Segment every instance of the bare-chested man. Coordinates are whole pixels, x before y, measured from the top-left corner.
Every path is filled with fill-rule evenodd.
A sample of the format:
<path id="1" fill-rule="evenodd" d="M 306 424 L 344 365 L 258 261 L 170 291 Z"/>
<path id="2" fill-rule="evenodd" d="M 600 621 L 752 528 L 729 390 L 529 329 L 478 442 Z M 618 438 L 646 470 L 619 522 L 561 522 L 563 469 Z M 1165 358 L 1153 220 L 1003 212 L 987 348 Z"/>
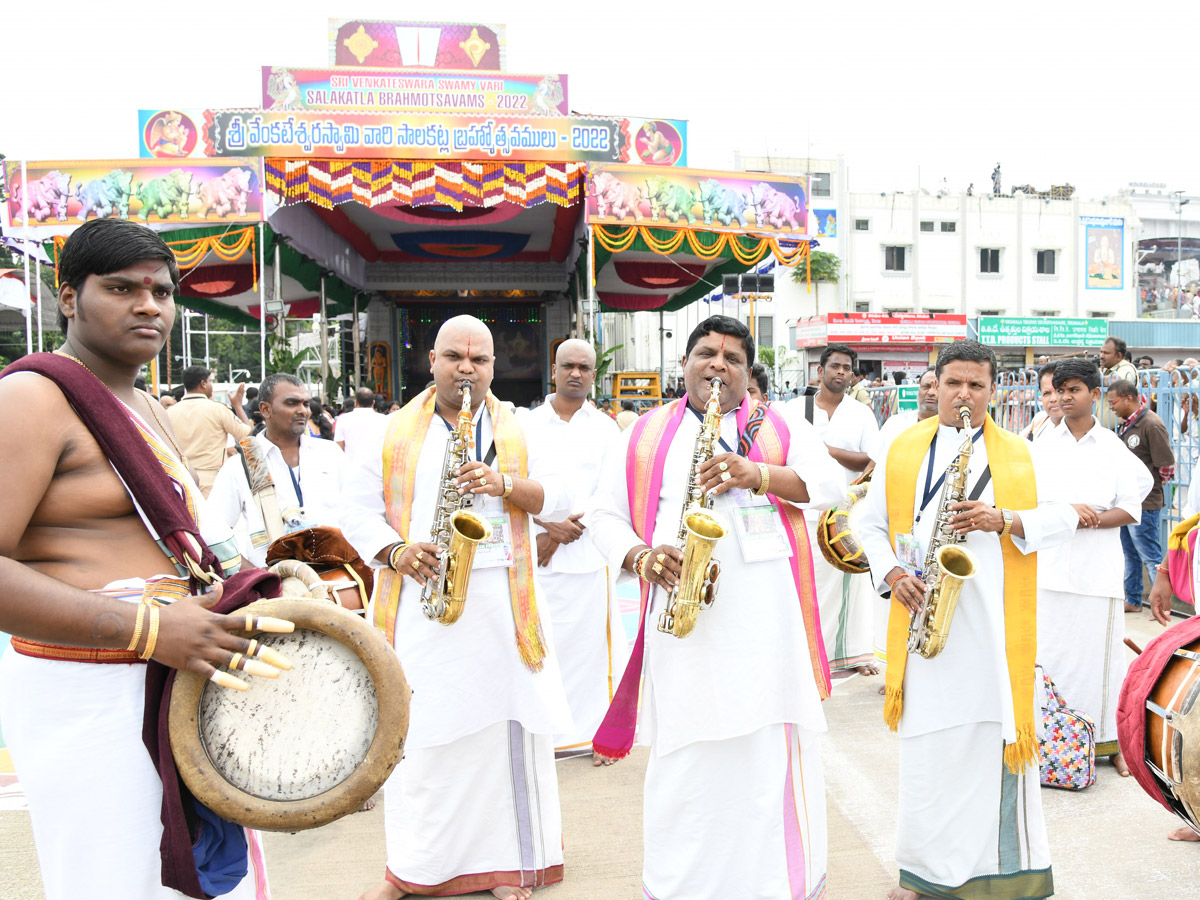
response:
<path id="1" fill-rule="evenodd" d="M 21 371 L 0 379 L 0 410 L 23 427 L 0 431 L 0 455 L 6 476 L 4 516 L 0 517 L 0 630 L 14 634 L 13 648 L 0 661 L 0 715 L 18 776 L 28 799 L 47 900 L 83 897 L 128 900 L 183 896 L 162 886 L 159 859 L 161 784 L 142 740 L 145 666 L 137 664 L 140 654 L 172 667 L 210 675 L 249 644 L 230 633 L 241 621 L 208 612 L 221 591 L 169 601 L 168 591 L 185 583 L 143 522 L 107 457 L 51 379 Z M 199 492 L 171 448 L 174 442 L 159 402 L 133 387 L 141 367 L 160 351 L 175 316 L 173 293 L 180 277 L 172 253 L 155 233 L 128 220 L 102 219 L 86 223 L 64 244 L 59 263 L 59 309 L 67 339 L 59 351 L 87 367 L 128 409 L 167 456 L 179 489 Z M 228 897 L 254 897 L 254 878 L 244 878 Z M 141 603 L 144 595 L 168 603 L 155 613 Z M 204 537 L 216 550 L 215 536 L 202 529 Z M 147 626 L 134 638 L 138 618 Z"/>
<path id="2" fill-rule="evenodd" d="M 443 324 L 428 359 L 434 383 L 392 416 L 382 442 L 351 475 L 343 532 L 361 556 L 381 567 L 375 590 L 374 618 L 396 650 L 414 692 L 405 755 L 385 787 L 387 862 L 383 881 L 362 895 L 362 900 L 395 900 L 407 894 L 441 896 L 489 890 L 501 900 L 527 900 L 535 887 L 563 880 L 561 823 L 552 737 L 569 729 L 570 715 L 551 638 L 551 618 L 535 587 L 532 515 L 550 523 L 566 518 L 573 498 L 550 463 L 537 458 L 553 449 L 530 445 L 514 415 L 490 392 L 495 359 L 491 332 L 478 318 L 460 315 Z M 463 407 L 460 385 L 469 384 L 472 445 L 466 462 L 450 474 L 458 493 L 473 495 L 473 512 L 490 521 L 493 538 L 478 545 L 460 618 L 447 626 L 422 613 L 422 588 L 439 569 L 439 547 L 433 531 L 436 504 L 440 502 L 448 438 Z"/>

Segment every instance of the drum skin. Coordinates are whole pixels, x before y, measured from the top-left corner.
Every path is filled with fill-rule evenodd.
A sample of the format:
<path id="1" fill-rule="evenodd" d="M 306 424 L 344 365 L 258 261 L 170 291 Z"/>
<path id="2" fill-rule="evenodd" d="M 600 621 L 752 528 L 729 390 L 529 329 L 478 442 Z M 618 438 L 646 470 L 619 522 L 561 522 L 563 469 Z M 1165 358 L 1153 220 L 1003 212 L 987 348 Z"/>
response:
<path id="1" fill-rule="evenodd" d="M 298 709 L 295 683 L 281 688 L 303 668 L 298 665 L 273 680 L 233 673 L 252 685 L 245 695 L 217 687 L 197 673 L 177 671 L 168 714 L 171 748 L 180 777 L 196 799 L 227 820 L 243 826 L 268 831 L 294 832 L 323 826 L 359 809 L 382 785 L 401 758 L 408 729 L 410 690 L 397 656 L 385 637 L 361 616 L 326 601 L 284 598 L 257 601 L 236 612 L 287 619 L 297 626 L 292 637 L 237 631 L 240 636 L 271 642 L 276 638 L 293 638 L 334 671 L 320 687 L 326 697 L 340 689 L 343 668 L 346 683 L 354 683 L 352 668 L 367 675 L 373 688 L 375 710 L 367 697 L 361 704 L 377 719 L 373 737 L 349 735 L 367 748 L 351 773 L 330 785 L 328 773 L 306 771 L 326 745 L 342 744 L 347 736 L 321 733 L 322 722 L 334 722 L 343 710 L 337 709 L 322 717 L 319 710 Z M 242 704 L 253 698 L 257 717 L 284 717 L 292 735 L 302 728 L 303 740 L 292 738 L 266 750 L 278 770 L 281 754 L 288 781 L 264 772 L 272 781 L 261 789 L 234 784 L 257 776 L 256 767 L 225 762 L 230 755 L 218 740 L 207 746 L 202 710 L 221 703 Z M 321 653 L 310 645 L 331 639 L 358 660 L 352 666 L 337 660 L 340 653 Z M 233 743 L 254 745 L 257 733 L 228 736 Z M 294 790 L 296 785 L 315 785 L 319 791 Z M 289 763 L 288 753 L 295 755 L 295 765 Z M 260 741 L 272 730 L 268 724 Z"/>
<path id="2" fill-rule="evenodd" d="M 849 488 L 846 495 L 839 505 L 823 512 L 820 516 L 816 530 L 816 541 L 822 554 L 830 565 L 839 570 L 851 574 L 862 574 L 870 571 L 867 558 L 856 535 L 853 531 L 852 510 L 865 496 L 870 485 L 868 480 L 855 481 Z"/>

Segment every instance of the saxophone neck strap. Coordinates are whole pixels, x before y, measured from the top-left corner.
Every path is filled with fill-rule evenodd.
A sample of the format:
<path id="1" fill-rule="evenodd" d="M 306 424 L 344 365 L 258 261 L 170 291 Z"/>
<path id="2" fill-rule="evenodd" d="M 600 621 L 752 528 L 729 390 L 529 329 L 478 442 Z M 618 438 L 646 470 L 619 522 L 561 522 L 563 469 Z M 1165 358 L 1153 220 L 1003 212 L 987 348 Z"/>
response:
<path id="1" fill-rule="evenodd" d="M 759 403 L 754 405 L 753 411 L 749 415 L 745 426 L 740 432 L 738 440 L 737 454 L 744 457 L 748 456 L 758 432 L 766 415 L 766 404 Z M 703 422 L 704 414 L 688 404 L 687 408 L 699 419 Z M 725 452 L 734 452 L 723 438 L 718 437 L 720 445 Z"/>
<path id="2" fill-rule="evenodd" d="M 917 516 L 917 521 L 933 499 L 938 495 L 943 485 L 946 474 L 944 470 L 935 483 L 932 481 L 935 462 L 937 438 L 936 430 L 929 451 L 925 485 L 923 493 L 921 506 Z M 982 437 L 984 428 L 980 427 L 971 438 L 972 443 L 977 443 Z M 981 479 L 981 484 L 986 485 L 986 480 Z M 990 468 L 988 476 L 990 480 Z M 973 495 L 972 500 L 977 499 Z"/>

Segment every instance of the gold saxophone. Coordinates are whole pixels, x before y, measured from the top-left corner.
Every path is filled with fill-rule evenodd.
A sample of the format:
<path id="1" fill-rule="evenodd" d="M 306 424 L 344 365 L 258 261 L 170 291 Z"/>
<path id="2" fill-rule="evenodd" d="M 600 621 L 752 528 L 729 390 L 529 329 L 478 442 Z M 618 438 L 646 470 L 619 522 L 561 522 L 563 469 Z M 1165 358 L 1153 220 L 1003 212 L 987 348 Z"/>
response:
<path id="1" fill-rule="evenodd" d="M 927 659 L 935 657 L 944 649 L 964 582 L 974 577 L 979 569 L 976 556 L 962 544 L 966 539 L 966 534 L 956 532 L 950 523 L 952 517 L 951 506 L 966 499 L 966 483 L 973 444 L 970 429 L 970 409 L 964 406 L 958 410 L 964 433 L 964 440 L 955 459 L 947 469 L 932 534 L 925 559 L 923 577 L 926 587 L 925 599 L 920 609 L 911 616 L 907 649 Z"/>
<path id="2" fill-rule="evenodd" d="M 469 461 L 472 438 L 472 424 L 470 383 L 464 380 L 461 384 L 462 403 L 455 429 L 448 439 L 440 484 L 440 495 L 431 532 L 431 541 L 441 549 L 439 572 L 427 581 L 422 590 L 421 601 L 422 612 L 428 618 L 449 626 L 457 621 L 463 612 L 473 561 L 478 543 L 490 539 L 492 532 L 491 525 L 486 519 L 467 509 L 473 503 L 474 495 L 460 490 L 456 483 L 456 471 Z"/>
<path id="3" fill-rule="evenodd" d="M 721 414 L 720 405 L 721 378 L 714 377 L 710 384 L 710 395 L 692 456 L 676 545 L 683 553 L 680 583 L 668 595 L 666 608 L 659 616 L 658 631 L 682 638 L 689 636 L 695 627 L 699 611 L 710 607 L 715 600 L 720 565 L 713 557 L 716 543 L 728 533 L 728 526 L 710 510 L 715 498 L 704 493 L 697 484 L 697 467 L 714 455 L 714 448 L 719 440 Z"/>

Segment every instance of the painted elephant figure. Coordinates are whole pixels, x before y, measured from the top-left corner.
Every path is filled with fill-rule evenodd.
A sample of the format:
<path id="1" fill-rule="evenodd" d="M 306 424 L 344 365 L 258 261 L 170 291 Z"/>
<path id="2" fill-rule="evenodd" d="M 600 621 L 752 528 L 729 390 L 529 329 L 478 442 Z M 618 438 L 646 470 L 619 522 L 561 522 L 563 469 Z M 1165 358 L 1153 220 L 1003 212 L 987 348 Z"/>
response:
<path id="1" fill-rule="evenodd" d="M 179 169 L 173 169 L 165 176 L 151 180 L 137 187 L 136 193 L 142 205 L 139 215 L 144 222 L 152 212 L 157 214 L 160 219 L 164 219 L 174 213 L 181 218 L 187 218 L 189 202 L 192 190 L 192 173 Z"/>
<path id="2" fill-rule="evenodd" d="M 29 216 L 39 222 L 43 222 L 53 214 L 58 221 L 65 221 L 67 217 L 67 204 L 70 197 L 69 187 L 72 175 L 53 170 L 40 178 L 26 185 L 19 183 L 14 186 L 13 199 L 20 209 L 27 205 Z"/>
<path id="3" fill-rule="evenodd" d="M 644 217 L 640 207 L 642 197 L 638 189 L 633 185 L 627 184 L 609 172 L 599 172 L 593 180 L 597 204 L 598 215 L 602 217 L 612 217 L 622 221 L 631 213 L 636 221 L 641 221 Z"/>
<path id="4" fill-rule="evenodd" d="M 749 227 L 746 198 L 739 192 L 723 185 L 715 179 L 707 179 L 699 184 L 699 193 L 695 198 L 702 206 L 704 224 L 712 225 L 715 218 L 727 226 L 732 225 L 735 219 L 744 227 Z"/>
<path id="5" fill-rule="evenodd" d="M 695 200 L 691 192 L 684 186 L 672 183 L 662 176 L 654 176 L 646 180 L 647 187 L 646 194 L 651 207 L 651 219 L 657 222 L 663 214 L 672 222 L 679 222 L 681 218 L 686 217 L 688 224 L 693 224 L 698 220 L 692 211 Z"/>
<path id="6" fill-rule="evenodd" d="M 789 195 L 776 189 L 765 182 L 761 182 L 751 188 L 751 200 L 755 208 L 756 220 L 759 226 L 770 225 L 776 228 L 783 228 L 786 223 L 793 228 L 804 228 L 800 220 L 802 213 L 800 204 Z"/>
<path id="7" fill-rule="evenodd" d="M 231 169 L 220 176 L 201 184 L 197 191 L 199 202 L 199 216 L 206 219 L 210 210 L 220 217 L 224 217 L 233 211 L 240 217 L 245 216 L 247 209 L 247 200 L 250 189 L 252 172 L 248 169 L 239 167 Z"/>
<path id="8" fill-rule="evenodd" d="M 118 168 L 104 176 L 77 187 L 76 198 L 81 205 L 76 218 L 85 222 L 93 211 L 99 218 L 105 218 L 116 212 L 119 218 L 128 218 L 133 175 Z"/>

